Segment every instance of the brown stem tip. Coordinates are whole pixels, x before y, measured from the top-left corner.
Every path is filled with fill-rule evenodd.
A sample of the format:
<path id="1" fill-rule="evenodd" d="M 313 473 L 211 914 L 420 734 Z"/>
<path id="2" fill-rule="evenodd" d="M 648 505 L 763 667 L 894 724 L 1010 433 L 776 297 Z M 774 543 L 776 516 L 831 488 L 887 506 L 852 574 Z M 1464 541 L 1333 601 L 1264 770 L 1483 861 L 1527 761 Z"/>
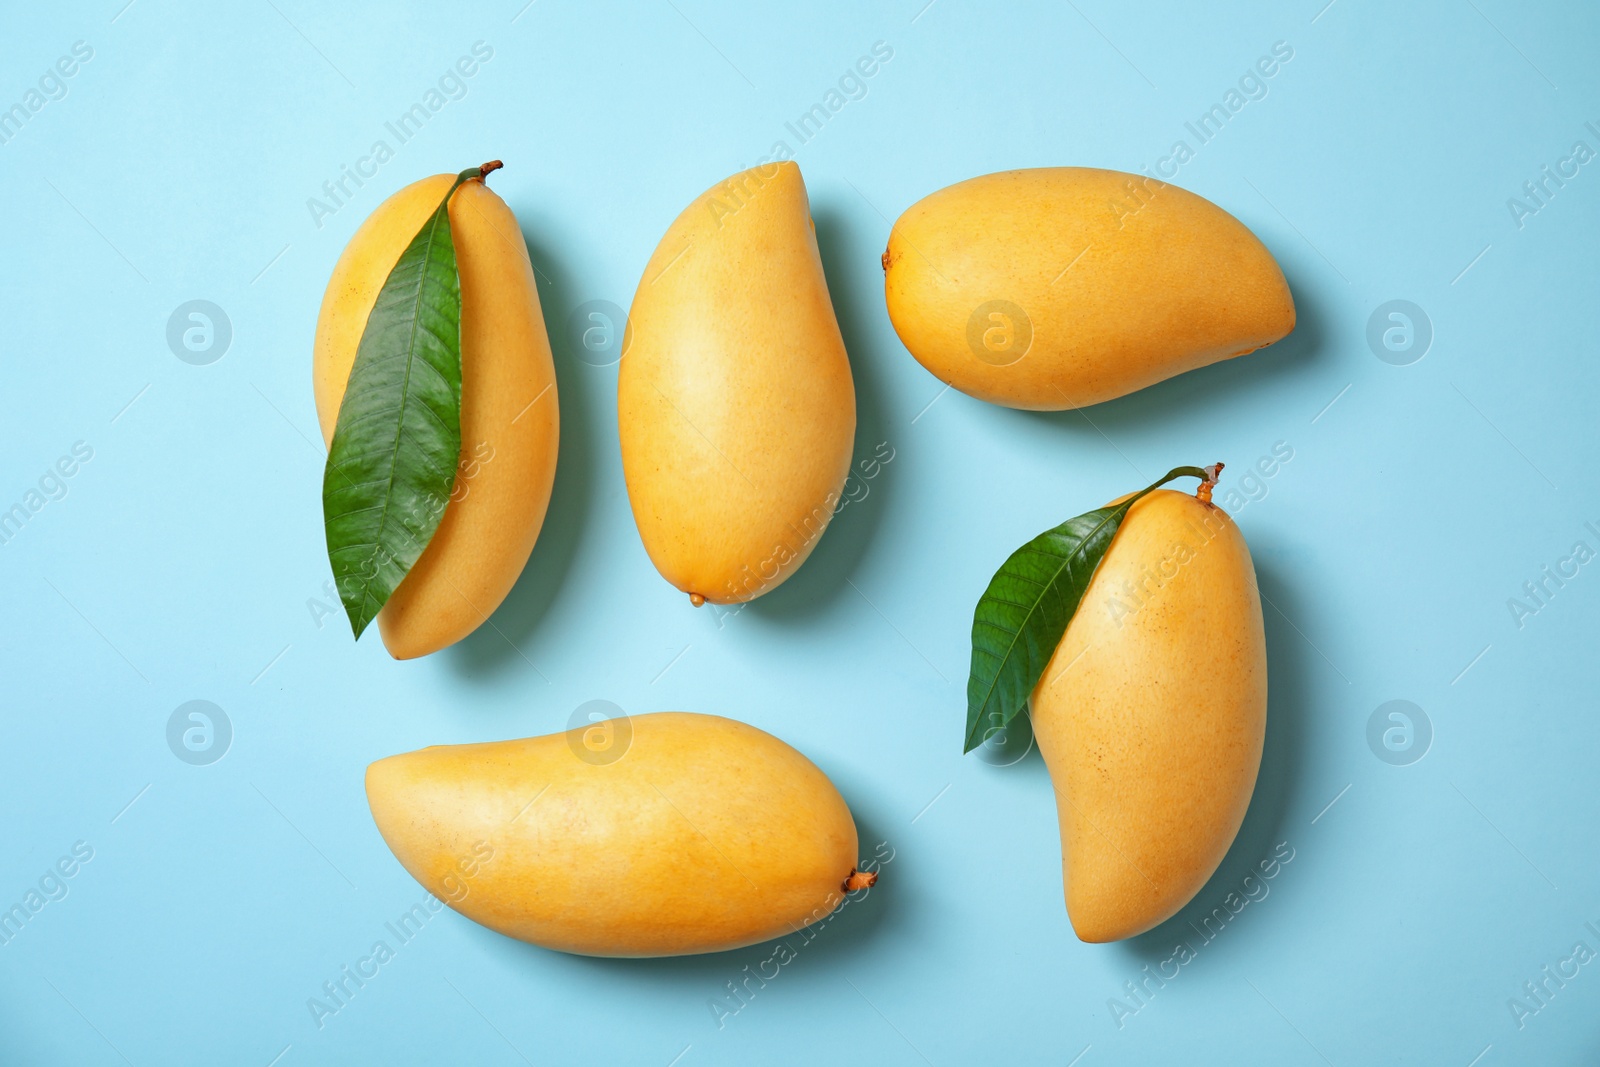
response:
<path id="1" fill-rule="evenodd" d="M 694 592 L 689 592 L 689 598 L 692 605 L 697 608 L 703 606 L 707 599 L 701 594 Z"/>
<path id="2" fill-rule="evenodd" d="M 862 872 L 854 868 L 842 885 L 842 890 L 847 893 L 862 889 L 869 888 L 875 885 L 878 879 L 878 872 Z"/>
<path id="3" fill-rule="evenodd" d="M 1220 461 L 1203 469 L 1206 473 L 1206 478 L 1201 483 L 1196 492 L 1197 499 L 1204 504 L 1210 504 L 1212 500 L 1212 492 L 1225 465 Z"/>
<path id="4" fill-rule="evenodd" d="M 479 180 L 481 181 L 494 171 L 503 168 L 503 163 L 499 160 L 492 160 L 481 165 L 479 169 Z"/>

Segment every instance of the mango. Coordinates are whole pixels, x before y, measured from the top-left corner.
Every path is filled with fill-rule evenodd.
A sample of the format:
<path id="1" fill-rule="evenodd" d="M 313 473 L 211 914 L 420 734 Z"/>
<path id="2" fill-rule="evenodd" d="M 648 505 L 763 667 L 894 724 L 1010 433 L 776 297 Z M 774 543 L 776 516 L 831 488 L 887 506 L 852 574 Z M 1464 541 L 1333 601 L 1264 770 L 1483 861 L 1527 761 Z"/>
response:
<path id="1" fill-rule="evenodd" d="M 629 336 L 619 369 L 618 406 L 622 464 L 632 510 L 644 547 L 659 573 L 697 604 L 745 602 L 770 591 L 789 578 L 810 554 L 831 519 L 848 473 L 855 428 L 855 397 L 851 369 L 827 289 L 802 176 L 796 164 L 784 161 L 745 171 L 704 192 L 674 220 L 647 265 L 630 309 Z"/>
<path id="2" fill-rule="evenodd" d="M 1056 792 L 1067 912 L 1077 936 L 1088 943 L 1118 940 L 1149 930 L 1178 912 L 1210 878 L 1234 839 L 1251 798 L 1260 762 L 1266 721 L 1267 677 L 1262 614 L 1253 566 L 1244 538 L 1224 510 L 1183 493 L 1160 489 L 1135 502 L 1125 517 L 1029 701 L 1032 725 Z"/>
<path id="3" fill-rule="evenodd" d="M 1062 167 L 1001 172 L 970 179 L 935 192 L 909 208 L 894 224 L 884 257 L 886 303 L 892 324 L 911 355 L 940 380 L 982 400 L 1017 408 L 1051 410 L 1085 407 L 1121 396 L 1186 371 L 1248 353 L 1287 336 L 1296 322 L 1293 301 L 1282 272 L 1264 245 L 1236 218 L 1193 193 L 1146 176 L 1092 168 Z"/>
<path id="4" fill-rule="evenodd" d="M 495 743 L 432 747 L 378 761 L 366 771 L 367 798 L 378 829 L 401 864 L 431 893 L 473 921 L 511 937 L 565 952 L 597 956 L 648 957 L 723 951 L 790 934 L 828 915 L 848 892 L 873 885 L 877 875 L 856 872 L 858 833 L 846 803 L 823 772 L 788 744 L 752 726 L 715 716 L 668 711 L 603 722 L 563 733 Z"/>
<path id="5" fill-rule="evenodd" d="M 507 596 L 529 557 L 544 521 L 554 480 L 560 431 L 554 366 L 527 250 L 514 213 L 479 179 L 465 182 L 452 197 L 449 210 L 461 288 L 461 457 L 453 493 L 430 543 L 377 616 L 385 648 L 398 660 L 422 656 L 460 640 L 482 624 Z M 323 298 L 315 335 L 313 373 L 317 410 L 325 443 L 330 444 L 362 332 L 382 286 L 403 251 L 440 202 L 455 176 L 443 173 L 415 182 L 388 198 L 361 224 L 337 262 Z"/>

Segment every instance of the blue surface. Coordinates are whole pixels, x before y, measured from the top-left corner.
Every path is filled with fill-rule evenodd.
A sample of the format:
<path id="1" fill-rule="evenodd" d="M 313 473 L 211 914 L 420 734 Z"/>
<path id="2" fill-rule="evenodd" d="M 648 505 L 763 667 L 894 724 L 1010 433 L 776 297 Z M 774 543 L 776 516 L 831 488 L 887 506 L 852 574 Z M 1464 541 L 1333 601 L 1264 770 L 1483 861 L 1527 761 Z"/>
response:
<path id="1" fill-rule="evenodd" d="M 1079 1064 L 1578 1064 L 1600 1057 L 1600 966 L 1572 959 L 1576 942 L 1600 952 L 1595 632 L 1600 619 L 1600 563 L 1555 586 L 1540 569 L 1600 546 L 1594 321 L 1600 163 L 1587 162 L 1540 206 L 1522 190 L 1582 142 L 1600 151 L 1600 8 L 1500 0 L 1197 5 L 836 3 L 778 14 L 711 0 L 413 6 L 409 15 L 292 0 L 214 6 L 115 1 L 9 10 L 0 39 L 0 108 L 68 58 L 0 149 L 6 211 L 0 507 L 41 505 L 0 549 L 5 691 L 0 766 L 0 908 L 38 892 L 39 909 L 0 950 L 0 1062 L 11 1064 L 677 1063 Z M 367 762 L 418 746 L 549 733 L 588 700 L 733 715 L 780 735 L 817 760 L 854 806 L 866 853 L 893 849 L 883 878 L 732 1014 L 710 1007 L 774 949 L 641 963 L 570 958 L 514 942 L 442 911 L 319 1027 L 307 1006 L 423 895 L 375 833 L 361 791 Z M 1023 539 L 1182 464 L 1222 460 L 1266 598 L 1271 711 L 1261 780 L 1237 846 L 1183 917 L 1130 944 L 1081 945 L 1063 913 L 1053 798 L 1038 754 L 1005 768 L 959 754 L 971 608 L 995 566 Z M 557 354 L 563 438 L 553 506 L 530 565 L 492 626 L 436 657 L 400 664 L 328 613 L 309 349 L 321 290 L 348 235 L 389 190 L 493 156 L 508 163 L 491 181 L 523 222 Z M 587 300 L 627 304 L 654 243 L 689 199 L 784 141 L 802 167 L 860 396 L 857 456 L 894 451 L 792 582 L 731 618 L 694 610 L 652 570 L 630 517 L 618 462 L 614 368 L 581 361 L 566 338 L 568 317 Z M 1026 415 L 946 392 L 900 347 L 884 313 L 878 260 L 892 219 L 927 192 L 981 172 L 1035 165 L 1157 166 L 1180 138 L 1193 150 L 1174 180 L 1236 214 L 1272 248 L 1295 290 L 1300 326 L 1283 344 L 1081 413 Z M 174 757 L 168 719 L 189 700 L 212 701 L 232 727 L 225 757 L 203 766 Z M 878 41 L 894 54 L 807 144 L 786 130 Z M 189 300 L 213 301 L 232 327 L 227 351 L 174 356 L 167 320 Z M 1423 358 L 1368 345 L 1368 319 L 1391 299 L 1420 306 L 1434 335 Z M 1278 43 L 1294 53 L 1207 144 L 1186 129 Z M 384 131 L 480 41 L 493 52 L 405 145 Z M 318 226 L 306 202 L 381 138 L 394 156 Z M 1257 897 L 1207 942 L 1198 920 L 1237 891 Z M 1239 476 L 1281 442 L 1293 459 L 1246 487 Z M 1412 701 L 1410 750 L 1402 720 L 1368 721 L 1389 700 Z M 1137 1000 L 1124 990 L 1146 967 L 1175 976 Z M 1245 884 L 1281 843 L 1292 860 Z"/>

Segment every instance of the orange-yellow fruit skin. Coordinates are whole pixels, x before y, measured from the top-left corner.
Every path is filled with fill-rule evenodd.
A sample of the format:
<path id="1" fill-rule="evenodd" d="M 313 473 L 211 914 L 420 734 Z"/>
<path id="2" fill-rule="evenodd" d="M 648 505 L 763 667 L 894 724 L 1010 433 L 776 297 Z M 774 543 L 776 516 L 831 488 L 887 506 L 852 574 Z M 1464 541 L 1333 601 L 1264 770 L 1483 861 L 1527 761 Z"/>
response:
<path id="1" fill-rule="evenodd" d="M 1144 176 L 1094 168 L 1062 167 L 1000 172 L 970 179 L 935 192 L 909 208 L 894 225 L 883 260 L 888 314 L 905 347 L 936 377 L 979 399 L 1017 408 L 1051 410 L 1084 407 L 1129 393 L 1174 375 L 1258 349 L 1287 335 L 1296 322 L 1293 301 L 1280 268 L 1263 244 L 1233 216 L 1195 194 Z"/>
<path id="2" fill-rule="evenodd" d="M 1186 494 L 1159 489 L 1132 505 L 1030 700 L 1031 723 L 1054 784 L 1060 825 L 1066 905 L 1075 932 L 1084 942 L 1110 942 L 1143 933 L 1176 914 L 1210 878 L 1233 841 L 1251 799 L 1261 757 L 1266 719 L 1267 679 L 1263 622 L 1253 566 L 1243 537 L 1224 511 Z"/>
<path id="3" fill-rule="evenodd" d="M 433 538 L 379 614 L 378 624 L 385 646 L 397 660 L 422 656 L 458 641 L 482 624 L 504 599 L 521 573 L 541 529 L 553 484 L 559 437 L 559 418 L 554 367 L 528 254 L 514 214 L 482 181 L 471 180 L 454 192 L 449 211 L 461 289 L 462 449 L 455 490 Z M 381 287 L 403 251 L 441 200 L 455 176 L 440 174 L 413 183 L 388 198 L 360 226 L 334 268 L 318 318 L 313 373 L 318 414 L 325 443 L 330 443 L 361 335 Z"/>
<path id="4" fill-rule="evenodd" d="M 810 554 L 834 513 L 849 470 L 857 414 L 851 369 L 828 292 L 799 167 L 786 161 L 737 174 L 706 191 L 682 212 L 663 237 L 645 270 L 630 310 L 630 338 L 619 368 L 618 403 L 621 456 L 631 506 L 644 545 L 657 570 L 678 589 L 719 604 L 749 601 L 787 580 Z"/>
<path id="5" fill-rule="evenodd" d="M 584 730 L 498 743 L 433 747 L 380 760 L 367 768 L 366 791 L 376 825 L 401 864 L 429 891 L 467 917 L 503 934 L 561 951 L 598 956 L 643 957 L 723 951 L 793 933 L 832 912 L 855 868 L 859 840 L 849 809 L 827 777 L 798 751 L 757 728 L 716 716 L 671 712 L 635 716 L 586 745 Z"/>

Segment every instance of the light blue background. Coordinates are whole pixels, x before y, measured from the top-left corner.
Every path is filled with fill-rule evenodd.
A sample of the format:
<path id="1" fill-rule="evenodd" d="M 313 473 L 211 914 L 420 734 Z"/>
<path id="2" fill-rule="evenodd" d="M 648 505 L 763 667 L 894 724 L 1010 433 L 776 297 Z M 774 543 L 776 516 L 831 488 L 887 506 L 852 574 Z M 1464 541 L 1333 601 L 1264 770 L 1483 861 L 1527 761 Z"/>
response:
<path id="1" fill-rule="evenodd" d="M 78 440 L 95 455 L 0 553 L 4 695 L 0 700 L 0 906 L 10 906 L 79 840 L 95 855 L 0 953 L 0 1061 L 9 1064 L 678 1063 L 1079 1064 L 1578 1064 L 1600 1055 L 1600 963 L 1587 966 L 1519 1029 L 1506 1002 L 1600 924 L 1595 657 L 1600 567 L 1589 565 L 1519 629 L 1506 602 L 1597 527 L 1594 310 L 1600 164 L 1589 164 L 1519 229 L 1505 203 L 1600 123 L 1600 9 L 1478 0 L 1185 4 L 832 3 L 776 12 L 714 0 L 418 4 L 408 13 L 296 0 L 216 5 L 112 1 L 9 9 L 0 38 L 0 107 L 12 105 L 78 39 L 95 55 L 0 151 L 5 227 L 0 507 L 10 507 Z M 708 1003 L 772 950 L 634 963 L 567 957 L 508 940 L 445 911 L 319 1030 L 305 1004 L 422 895 L 374 831 L 361 788 L 370 760 L 425 745 L 550 733 L 589 699 L 734 715 L 782 736 L 817 761 L 852 803 L 864 844 L 894 849 L 883 878 L 720 1029 Z M 1130 944 L 1079 944 L 1064 915 L 1053 801 L 1039 756 L 1003 769 L 960 754 L 971 608 L 996 565 L 1024 539 L 1180 464 L 1229 462 L 1224 488 L 1279 441 L 1294 455 L 1238 513 L 1265 593 L 1272 696 L 1262 777 L 1239 842 L 1185 916 Z M 321 449 L 309 383 L 313 321 L 331 265 L 358 222 L 393 188 L 494 157 L 507 161 L 491 182 L 523 222 L 557 354 L 563 441 L 551 513 L 527 571 L 493 622 L 455 649 L 404 664 L 310 609 L 329 577 L 320 520 Z M 655 575 L 630 517 L 617 457 L 614 368 L 582 363 L 565 338 L 568 315 L 588 299 L 627 305 L 647 257 L 678 210 L 713 182 L 768 155 L 779 139 L 801 162 L 859 394 L 858 457 L 887 441 L 896 456 L 841 515 L 796 579 L 720 626 Z M 901 348 L 884 314 L 878 259 L 892 219 L 925 193 L 978 173 L 1031 165 L 1150 166 L 1278 40 L 1295 55 L 1174 180 L 1237 214 L 1278 256 L 1297 298 L 1299 328 L 1278 346 L 1081 413 L 1021 414 L 947 392 Z M 480 39 L 494 58 L 319 230 L 305 203 Z M 1174 945 L 1281 841 L 1295 852 L 1269 889 L 1119 1029 L 1107 1001 Z M 1387 365 L 1366 344 L 1367 317 L 1396 297 L 1424 307 L 1436 336 L 1420 363 Z M 196 297 L 224 307 L 235 335 L 221 361 L 193 367 L 166 347 L 167 316 Z M 1368 749 L 1367 717 L 1391 698 L 1423 707 L 1436 734 L 1421 762 L 1391 767 Z M 167 748 L 167 717 L 192 698 L 223 707 L 235 733 L 220 763 L 190 767 Z M 894 56 L 809 144 L 784 131 L 880 40 Z"/>

